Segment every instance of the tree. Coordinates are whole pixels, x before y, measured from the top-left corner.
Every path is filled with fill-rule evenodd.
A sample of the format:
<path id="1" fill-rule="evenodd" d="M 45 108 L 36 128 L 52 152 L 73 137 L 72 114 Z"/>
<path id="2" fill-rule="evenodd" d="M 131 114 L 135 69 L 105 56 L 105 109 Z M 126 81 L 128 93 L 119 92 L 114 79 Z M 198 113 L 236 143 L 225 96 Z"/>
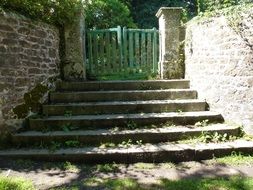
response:
<path id="1" fill-rule="evenodd" d="M 103 28 L 107 28 L 116 27 L 117 25 L 131 27 L 131 28 L 136 27 L 131 16 L 130 11 L 128 7 L 130 4 L 129 3 L 127 7 L 127 4 L 129 1 L 118 0 L 93 0 L 86 6 L 85 10 L 86 16 L 86 24 L 87 28 L 99 28 L 99 29 Z"/>

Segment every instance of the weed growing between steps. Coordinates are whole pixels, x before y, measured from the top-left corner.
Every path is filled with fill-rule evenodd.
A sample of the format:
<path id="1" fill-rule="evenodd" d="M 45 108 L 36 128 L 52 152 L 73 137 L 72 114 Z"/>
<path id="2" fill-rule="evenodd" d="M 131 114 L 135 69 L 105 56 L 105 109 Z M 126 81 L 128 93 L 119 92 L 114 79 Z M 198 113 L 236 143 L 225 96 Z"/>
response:
<path id="1" fill-rule="evenodd" d="M 219 134 L 218 132 L 204 132 L 199 136 L 191 137 L 187 139 L 183 140 L 177 141 L 178 143 L 193 144 L 193 145 L 199 143 L 214 143 L 227 142 L 236 140 L 241 138 L 242 137 L 229 135 L 227 133 L 223 134 Z"/>
<path id="2" fill-rule="evenodd" d="M 127 121 L 129 122 L 124 122 L 126 123 L 122 126 L 115 126 L 110 130 L 113 132 L 121 131 L 126 130 L 145 129 L 168 128 L 166 127 L 175 127 L 177 126 L 174 122 L 170 121 L 168 121 L 164 123 L 141 126 L 131 120 Z M 71 123 L 66 123 L 66 124 L 59 126 L 45 126 L 42 131 L 43 132 L 45 133 L 53 131 L 58 131 L 56 130 L 67 132 L 77 130 L 81 128 L 76 126 L 75 126 Z M 205 127 L 212 124 L 215 124 L 215 122 L 211 123 L 207 118 L 207 120 L 203 120 L 195 123 L 194 127 Z M 65 117 L 70 117 L 72 116 L 72 112 L 69 112 L 69 111 L 65 113 Z M 181 116 L 182 115 L 185 113 L 181 111 L 183 110 L 177 110 L 177 114 L 178 112 Z M 87 127 L 84 129 L 89 130 L 94 130 L 94 127 Z M 186 127 L 189 126 L 193 127 L 191 126 L 193 125 L 186 125 Z M 184 126 L 182 125 L 177 125 L 180 126 Z"/>

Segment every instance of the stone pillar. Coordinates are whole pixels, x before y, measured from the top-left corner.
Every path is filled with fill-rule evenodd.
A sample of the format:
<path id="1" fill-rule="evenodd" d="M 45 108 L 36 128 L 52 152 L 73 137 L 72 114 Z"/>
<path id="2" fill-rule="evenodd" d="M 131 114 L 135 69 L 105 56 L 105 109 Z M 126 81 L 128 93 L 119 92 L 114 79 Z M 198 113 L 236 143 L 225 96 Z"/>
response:
<path id="1" fill-rule="evenodd" d="M 71 23 L 65 25 L 64 28 L 65 48 L 65 52 L 63 70 L 64 80 L 73 81 L 87 80 L 86 79 L 85 58 L 85 48 L 84 43 L 85 45 L 84 39 L 85 41 L 84 32 L 85 29 L 84 24 L 84 16 L 82 12 L 80 12 L 77 16 L 75 20 Z"/>
<path id="2" fill-rule="evenodd" d="M 181 61 L 179 60 L 180 42 L 181 19 L 182 8 L 176 7 L 163 7 L 161 8 L 160 8 L 156 15 L 159 19 L 159 30 L 160 38 L 159 36 L 160 46 L 160 56 L 159 61 L 161 72 L 160 70 L 161 78 L 164 79 L 176 79 L 183 78 L 184 76 L 184 69 L 183 69 Z"/>

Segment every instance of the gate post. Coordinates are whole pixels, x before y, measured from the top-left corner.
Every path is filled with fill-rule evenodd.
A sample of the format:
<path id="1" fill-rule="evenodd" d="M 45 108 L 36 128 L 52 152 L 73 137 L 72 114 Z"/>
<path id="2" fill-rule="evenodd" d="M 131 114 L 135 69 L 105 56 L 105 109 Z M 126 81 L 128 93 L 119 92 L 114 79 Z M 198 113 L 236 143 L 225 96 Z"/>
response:
<path id="1" fill-rule="evenodd" d="M 182 78 L 184 77 L 184 73 L 183 68 L 185 68 L 180 65 L 179 59 L 180 39 L 180 32 L 181 18 L 182 8 L 178 7 L 164 7 L 160 8 L 156 15 L 159 19 L 159 31 L 160 51 L 160 55 L 159 59 L 160 69 L 161 78 L 164 79 L 177 79 Z"/>
<path id="2" fill-rule="evenodd" d="M 64 27 L 64 38 L 65 42 L 64 51 L 63 69 L 64 80 L 72 81 L 75 80 L 84 80 L 86 79 L 85 58 L 85 36 L 84 30 L 85 32 L 84 23 L 84 16 L 83 11 L 81 11 L 76 15 L 76 19 L 74 19 L 72 23 L 66 24 Z"/>

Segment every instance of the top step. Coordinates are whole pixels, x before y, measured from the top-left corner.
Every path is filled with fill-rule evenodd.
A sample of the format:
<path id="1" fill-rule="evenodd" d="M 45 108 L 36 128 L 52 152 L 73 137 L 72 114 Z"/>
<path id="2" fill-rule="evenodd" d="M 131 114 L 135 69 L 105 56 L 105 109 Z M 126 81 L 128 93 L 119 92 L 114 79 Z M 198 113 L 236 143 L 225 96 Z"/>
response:
<path id="1" fill-rule="evenodd" d="M 150 90 L 171 89 L 188 89 L 190 86 L 190 81 L 188 80 L 180 79 L 178 80 L 141 80 L 135 81 L 137 80 L 125 81 L 96 81 L 74 82 L 68 82 L 60 81 L 62 82 L 57 82 L 56 89 L 58 91 L 89 91 L 110 90 Z"/>

